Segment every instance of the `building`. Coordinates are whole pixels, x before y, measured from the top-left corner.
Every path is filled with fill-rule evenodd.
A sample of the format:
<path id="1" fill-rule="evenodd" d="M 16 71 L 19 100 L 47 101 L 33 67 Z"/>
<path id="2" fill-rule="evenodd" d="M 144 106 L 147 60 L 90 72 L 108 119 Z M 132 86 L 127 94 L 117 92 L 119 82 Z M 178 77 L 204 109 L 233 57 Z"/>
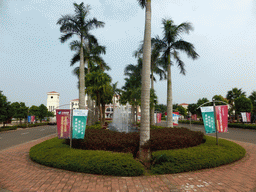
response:
<path id="1" fill-rule="evenodd" d="M 186 109 L 188 109 L 188 104 L 186 103 L 182 103 L 178 105 L 181 106 Z"/>
<path id="2" fill-rule="evenodd" d="M 58 92 L 52 91 L 53 92 L 48 92 L 47 95 L 47 107 L 48 111 L 50 111 L 54 113 L 55 116 L 56 114 L 56 108 L 60 107 L 59 106 L 59 100 L 60 94 Z"/>

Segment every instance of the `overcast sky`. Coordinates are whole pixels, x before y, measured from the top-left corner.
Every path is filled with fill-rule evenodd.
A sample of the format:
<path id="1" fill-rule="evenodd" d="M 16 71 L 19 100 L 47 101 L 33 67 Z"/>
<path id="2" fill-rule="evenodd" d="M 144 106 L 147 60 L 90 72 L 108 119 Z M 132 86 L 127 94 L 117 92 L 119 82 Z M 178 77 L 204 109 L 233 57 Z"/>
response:
<path id="1" fill-rule="evenodd" d="M 210 99 L 217 94 L 225 97 L 227 92 L 235 87 L 242 88 L 248 97 L 256 88 L 255 74 L 256 70 L 256 1 L 250 0 L 167 0 L 152 0 L 152 37 L 157 35 L 162 36 L 162 19 L 172 18 L 177 25 L 183 22 L 192 22 L 194 29 L 189 35 L 182 36 L 183 39 L 193 44 L 201 58 L 194 61 L 190 59 L 185 55 L 181 55 L 187 72 L 185 76 L 180 74 L 176 65 L 172 66 L 173 98 L 174 103 L 196 103 L 199 98 L 205 97 Z M 78 65 L 70 67 L 70 61 L 74 53 L 69 48 L 70 41 L 62 44 L 59 39 L 61 35 L 57 21 L 62 15 L 74 13 L 73 1 L 67 0 L 63 1 L 51 0 L 0 0 L 0 89 L 10 102 L 25 102 L 27 106 L 45 104 L 47 99 L 47 92 L 55 91 L 60 93 L 60 104 L 68 104 L 70 100 L 78 98 L 77 77 L 72 74 L 72 70 Z M 120 89 L 124 84 L 124 69 L 127 64 L 136 64 L 136 60 L 133 56 L 133 52 L 138 48 L 139 44 L 143 39 L 145 19 L 145 11 L 138 6 L 137 0 L 87 0 L 83 3 L 91 5 L 91 13 L 89 18 L 95 17 L 99 20 L 105 22 L 105 27 L 91 31 L 98 39 L 100 44 L 106 46 L 107 50 L 103 57 L 112 70 L 108 72 L 112 78 L 112 83 L 117 82 Z M 155 87 L 159 103 L 166 104 L 167 81 L 159 81 L 158 77 Z M 74 1 L 78 3 L 83 1 Z"/>

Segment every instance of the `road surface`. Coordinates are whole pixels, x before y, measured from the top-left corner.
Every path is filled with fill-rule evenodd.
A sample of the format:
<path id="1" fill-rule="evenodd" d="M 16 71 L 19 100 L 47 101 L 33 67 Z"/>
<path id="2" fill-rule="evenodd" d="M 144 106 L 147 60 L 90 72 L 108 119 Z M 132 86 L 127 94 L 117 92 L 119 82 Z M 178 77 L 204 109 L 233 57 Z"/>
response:
<path id="1" fill-rule="evenodd" d="M 41 138 L 52 134 L 56 133 L 56 126 L 46 125 L 44 126 L 43 126 L 28 128 L 15 130 L 4 132 L 0 132 L 0 150 L 6 149 L 13 146 L 24 143 Z"/>

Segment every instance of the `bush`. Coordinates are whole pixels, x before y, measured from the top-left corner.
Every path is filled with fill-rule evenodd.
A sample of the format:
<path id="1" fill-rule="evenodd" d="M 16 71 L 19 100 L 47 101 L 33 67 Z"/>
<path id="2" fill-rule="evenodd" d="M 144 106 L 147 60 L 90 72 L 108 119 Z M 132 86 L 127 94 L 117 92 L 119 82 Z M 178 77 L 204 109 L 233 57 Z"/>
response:
<path id="1" fill-rule="evenodd" d="M 98 123 L 94 124 L 96 125 L 86 126 L 86 129 L 102 129 L 101 125 Z"/>
<path id="2" fill-rule="evenodd" d="M 0 132 L 5 131 L 12 130 L 16 130 L 17 128 L 17 126 L 7 126 L 3 127 L 0 127 Z"/>
<path id="3" fill-rule="evenodd" d="M 186 128 L 162 128 L 160 132 L 160 130 L 151 130 L 151 134 L 149 142 L 144 146 L 146 147 L 150 147 L 151 151 L 165 150 L 174 149 L 179 149 L 191 147 L 199 145 L 203 142 L 203 138 L 204 134 L 202 132 L 198 131 L 192 131 Z"/>
<path id="4" fill-rule="evenodd" d="M 72 140 L 72 146 L 77 149 L 94 150 L 100 150 L 129 153 L 132 153 L 134 158 L 135 158 L 139 149 L 140 136 L 138 132 L 128 133 L 124 133 L 107 130 L 101 130 L 86 129 L 85 136 L 84 140 Z M 150 147 L 152 151 L 160 150 L 177 149 L 190 147 L 198 145 L 203 142 L 203 132 L 197 132 L 191 131 L 186 128 L 166 128 L 160 127 L 162 130 L 156 129 L 159 126 L 155 126 L 155 129 L 151 130 L 149 142 L 144 145 L 144 147 Z M 67 139 L 65 144 L 69 145 L 70 141 L 71 140 Z"/>
<path id="5" fill-rule="evenodd" d="M 153 164 L 151 168 L 152 173 L 157 174 L 166 174 L 193 171 L 201 169 L 217 167 L 218 166 L 231 163 L 240 159 L 244 157 L 246 152 L 244 148 L 233 142 L 222 139 L 219 139 L 219 146 L 216 145 L 216 139 L 210 136 L 206 136 L 206 143 L 202 144 L 195 147 L 184 149 L 158 151 L 152 153 L 152 160 Z"/>
<path id="6" fill-rule="evenodd" d="M 32 147 L 29 153 L 31 159 L 36 162 L 48 166 L 72 171 L 81 172 L 95 174 L 107 175 L 122 176 L 138 176 L 144 174 L 144 168 L 142 164 L 137 161 L 133 159 L 132 154 L 119 153 L 115 153 L 107 151 L 98 151 L 88 150 L 70 149 L 68 145 L 63 144 L 63 140 L 57 138 L 53 138 Z"/>

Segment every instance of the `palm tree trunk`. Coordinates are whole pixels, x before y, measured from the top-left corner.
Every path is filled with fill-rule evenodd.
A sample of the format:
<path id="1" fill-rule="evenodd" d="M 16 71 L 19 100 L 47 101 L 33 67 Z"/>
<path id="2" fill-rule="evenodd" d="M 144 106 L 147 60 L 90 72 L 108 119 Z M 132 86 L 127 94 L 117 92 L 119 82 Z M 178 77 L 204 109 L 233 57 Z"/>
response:
<path id="1" fill-rule="evenodd" d="M 150 113 L 150 125 L 155 125 L 154 117 L 154 113 L 155 107 L 153 104 L 153 107 L 149 110 L 151 110 Z M 151 89 L 155 90 L 154 89 L 154 81 L 153 72 L 151 69 Z"/>
<path id="2" fill-rule="evenodd" d="M 138 105 L 136 105 L 136 125 L 138 121 Z"/>
<path id="3" fill-rule="evenodd" d="M 147 0 L 146 5 L 145 27 L 144 39 L 143 54 L 142 78 L 141 102 L 141 121 L 140 138 L 139 157 L 142 162 L 148 167 L 150 166 L 150 161 L 151 157 L 149 148 L 145 149 L 141 147 L 150 139 L 150 85 L 150 73 L 151 51 L 151 0 Z"/>
<path id="4" fill-rule="evenodd" d="M 105 103 L 103 103 L 102 106 L 102 124 L 105 125 Z"/>
<path id="5" fill-rule="evenodd" d="M 83 46 L 83 41 L 84 43 L 82 36 L 81 37 L 81 42 L 80 55 L 80 59 L 79 76 L 79 109 L 85 109 L 85 76 L 84 69 L 85 65 L 84 61 Z"/>
<path id="6" fill-rule="evenodd" d="M 132 124 L 135 124 L 135 108 L 133 103 L 131 110 L 132 118 Z"/>
<path id="7" fill-rule="evenodd" d="M 171 66 L 169 61 L 168 62 L 167 71 L 168 75 L 167 80 L 167 126 L 168 128 L 173 127 L 173 114 L 172 97 L 172 90 L 171 73 Z M 169 59 L 170 61 L 170 54 L 168 57 L 168 61 Z"/>

